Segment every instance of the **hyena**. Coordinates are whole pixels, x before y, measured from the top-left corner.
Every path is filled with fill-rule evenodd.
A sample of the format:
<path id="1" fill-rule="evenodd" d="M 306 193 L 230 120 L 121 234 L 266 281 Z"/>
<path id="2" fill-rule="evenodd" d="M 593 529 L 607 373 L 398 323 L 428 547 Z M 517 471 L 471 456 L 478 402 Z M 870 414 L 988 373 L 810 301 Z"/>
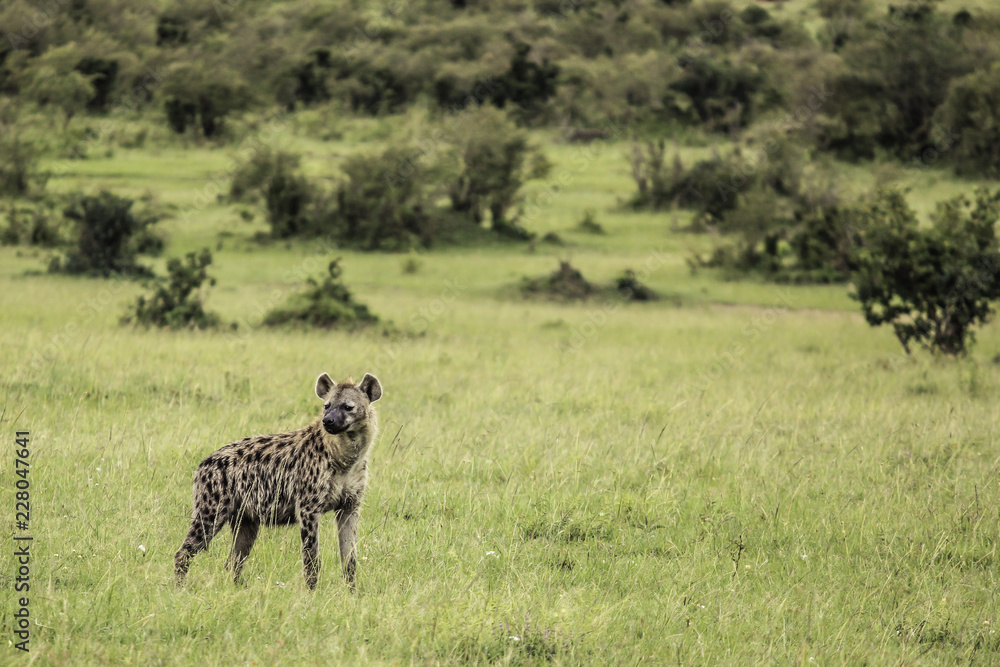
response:
<path id="1" fill-rule="evenodd" d="M 257 537 L 259 526 L 299 523 L 305 580 L 312 590 L 316 586 L 320 565 L 318 542 L 319 515 L 334 510 L 339 530 L 339 545 L 344 576 L 353 590 L 356 565 L 356 534 L 361 500 L 368 482 L 368 455 L 377 431 L 375 403 L 383 393 L 376 377 L 367 373 L 358 385 L 349 380 L 337 385 L 326 372 L 318 377 L 314 391 L 324 402 L 321 416 L 303 428 L 282 434 L 252 437 L 228 444 L 202 461 L 194 475 L 191 529 L 175 556 L 175 572 L 178 584 L 183 582 L 191 557 L 204 550 L 227 521 L 233 531 L 233 544 L 226 566 L 233 570 L 234 581 L 239 582 L 243 565 Z"/>

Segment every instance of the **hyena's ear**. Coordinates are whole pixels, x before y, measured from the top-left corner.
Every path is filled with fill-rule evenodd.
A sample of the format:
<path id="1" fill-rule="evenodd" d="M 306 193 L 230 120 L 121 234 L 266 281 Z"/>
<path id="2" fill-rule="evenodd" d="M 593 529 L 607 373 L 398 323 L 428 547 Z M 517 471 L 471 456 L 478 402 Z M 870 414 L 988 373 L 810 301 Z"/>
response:
<path id="1" fill-rule="evenodd" d="M 366 374 L 361 382 L 358 386 L 360 390 L 364 392 L 368 397 L 370 402 L 376 402 L 382 395 L 382 388 L 377 378 L 370 374 Z"/>
<path id="2" fill-rule="evenodd" d="M 332 388 L 336 386 L 336 384 L 327 373 L 322 373 L 317 380 L 315 390 L 318 397 L 324 400 Z"/>

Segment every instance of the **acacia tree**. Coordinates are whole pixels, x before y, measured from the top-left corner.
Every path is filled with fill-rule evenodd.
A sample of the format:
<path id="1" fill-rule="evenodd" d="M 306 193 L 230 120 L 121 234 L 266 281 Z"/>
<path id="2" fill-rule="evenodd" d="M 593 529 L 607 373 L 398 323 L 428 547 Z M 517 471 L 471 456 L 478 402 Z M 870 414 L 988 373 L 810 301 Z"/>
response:
<path id="1" fill-rule="evenodd" d="M 908 354 L 913 341 L 930 350 L 952 355 L 963 354 L 974 340 L 973 328 L 987 322 L 993 313 L 993 302 L 1000 297 L 1000 246 L 994 228 L 1000 215 L 1000 191 L 977 190 L 974 203 L 962 195 L 937 205 L 930 228 L 921 228 L 914 213 L 899 191 L 881 192 L 861 210 L 862 242 L 855 254 L 854 298 L 860 302 L 866 319 L 871 326 L 890 324 Z"/>

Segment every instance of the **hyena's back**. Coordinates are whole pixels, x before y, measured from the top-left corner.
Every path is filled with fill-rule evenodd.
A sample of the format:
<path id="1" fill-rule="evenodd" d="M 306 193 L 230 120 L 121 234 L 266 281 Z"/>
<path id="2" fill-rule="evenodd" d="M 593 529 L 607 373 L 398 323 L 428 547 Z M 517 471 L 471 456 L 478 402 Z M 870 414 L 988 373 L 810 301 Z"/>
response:
<path id="1" fill-rule="evenodd" d="M 202 461 L 196 472 L 193 487 L 195 512 L 214 515 L 193 517 L 219 524 L 248 520 L 267 525 L 292 523 L 296 521 L 295 510 L 295 481 L 298 477 L 297 463 L 301 460 L 299 454 L 304 442 L 299 432 L 249 438 L 226 445 Z"/>

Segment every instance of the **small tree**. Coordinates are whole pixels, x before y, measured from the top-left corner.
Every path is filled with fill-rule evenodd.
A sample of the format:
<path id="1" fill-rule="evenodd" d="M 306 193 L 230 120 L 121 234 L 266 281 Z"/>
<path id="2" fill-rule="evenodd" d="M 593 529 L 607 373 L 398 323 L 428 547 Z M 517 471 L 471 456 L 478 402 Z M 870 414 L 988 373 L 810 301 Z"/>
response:
<path id="1" fill-rule="evenodd" d="M 534 150 L 529 143 L 526 134 L 520 130 L 500 111 L 487 107 L 468 111 L 454 141 L 454 154 L 449 161 L 459 166 L 449 179 L 447 191 L 454 211 L 468 214 L 473 222 L 478 225 L 484 221 L 486 211 L 490 212 L 492 229 L 499 232 L 517 231 L 515 225 L 507 219 L 507 213 L 517 202 L 520 188 L 531 175 L 526 165 Z"/>
<path id="2" fill-rule="evenodd" d="M 49 270 L 74 274 L 87 274 L 109 277 L 112 273 L 129 274 L 148 274 L 149 270 L 134 261 L 138 252 L 137 244 L 138 234 L 156 219 L 137 217 L 132 212 L 133 201 L 102 190 L 97 196 L 84 196 L 63 211 L 66 218 L 75 222 L 77 227 L 76 243 L 63 262 L 54 261 Z"/>
<path id="3" fill-rule="evenodd" d="M 899 191 L 882 192 L 861 211 L 862 245 L 856 253 L 855 293 L 850 296 L 860 302 L 866 319 L 872 327 L 890 323 L 904 348 L 910 354 L 910 344 L 915 341 L 930 350 L 952 355 L 963 354 L 974 339 L 973 327 L 988 321 L 993 312 L 992 302 L 1000 297 L 1000 246 L 994 229 L 1000 214 L 1000 193 L 978 190 L 974 206 L 964 195 L 939 204 L 928 229 L 921 229 L 914 214 Z"/>
<path id="4" fill-rule="evenodd" d="M 219 325 L 219 316 L 204 310 L 202 285 L 207 281 L 212 286 L 216 281 L 207 274 L 207 268 L 212 262 L 212 256 L 208 249 L 204 249 L 199 253 L 188 253 L 185 259 L 172 258 L 167 263 L 168 278 L 156 277 L 152 282 L 152 295 L 140 296 L 122 321 L 123 325 L 133 323 L 147 327 L 154 326 L 174 329 L 189 328 L 206 329 Z"/>
<path id="5" fill-rule="evenodd" d="M 63 129 L 65 130 L 74 115 L 85 110 L 89 101 L 94 98 L 95 90 L 92 81 L 93 77 L 75 70 L 60 74 L 54 67 L 42 66 L 35 70 L 24 91 L 25 97 L 34 101 L 38 104 L 58 107 L 64 113 Z"/>
<path id="6" fill-rule="evenodd" d="M 21 126 L 0 120 L 0 153 L 3 157 L 0 161 L 0 196 L 8 195 L 23 196 L 34 190 L 42 190 L 49 176 L 39 170 L 39 165 L 42 149 L 38 143 L 26 137 Z"/>
<path id="7" fill-rule="evenodd" d="M 411 248 L 415 245 L 430 245 L 433 239 L 433 229 L 424 194 L 427 177 L 418 153 L 397 148 L 389 148 L 383 152 L 370 155 L 358 155 L 347 159 L 342 167 L 345 177 L 336 191 L 336 212 L 327 211 L 325 215 L 333 218 L 332 227 L 339 240 L 344 244 L 367 250 L 387 249 L 396 250 Z M 323 213 L 318 211 L 317 218 L 322 219 Z M 320 222 L 324 228 L 328 223 Z"/>
<path id="8" fill-rule="evenodd" d="M 252 90 L 240 74 L 224 62 L 207 62 L 200 60 L 190 63 L 176 63 L 168 69 L 162 93 L 168 123 L 177 134 L 184 133 L 190 125 L 198 128 L 203 137 L 215 137 L 222 133 L 225 118 L 232 112 L 246 108 L 252 100 Z"/>

